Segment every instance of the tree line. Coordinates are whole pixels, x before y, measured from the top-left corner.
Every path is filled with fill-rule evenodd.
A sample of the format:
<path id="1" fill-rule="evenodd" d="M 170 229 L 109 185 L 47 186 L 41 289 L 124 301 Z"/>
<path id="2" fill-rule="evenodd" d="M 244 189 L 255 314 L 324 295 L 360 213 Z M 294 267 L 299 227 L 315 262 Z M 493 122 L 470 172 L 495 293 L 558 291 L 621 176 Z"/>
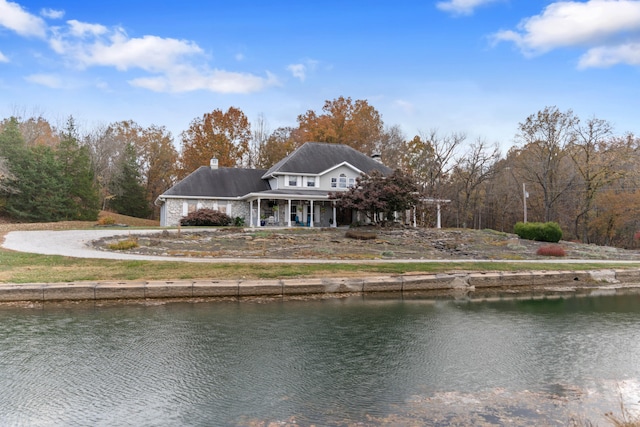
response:
<path id="1" fill-rule="evenodd" d="M 422 196 L 449 201 L 443 204 L 443 227 L 488 228 L 511 232 L 515 223 L 527 216 L 529 221 L 553 221 L 560 224 L 567 239 L 632 248 L 640 237 L 640 190 L 640 140 L 631 133 L 616 134 L 608 121 L 592 117 L 583 121 L 570 110 L 562 111 L 550 105 L 519 122 L 512 146 L 503 156 L 497 143 L 490 144 L 483 137 L 469 142 L 464 132 L 440 133 L 436 128 L 407 138 L 398 126 L 386 126 L 377 110 L 366 101 L 340 97 L 325 102 L 320 111 L 310 110 L 298 116 L 296 126 L 270 129 L 263 115 L 251 123 L 241 109 L 231 107 L 225 111 L 218 109 L 194 119 L 176 139 L 162 126 L 143 127 L 131 120 L 112 123 L 80 133 L 72 117 L 59 129 L 42 117 L 13 116 L 0 122 L 0 211 L 20 219 L 35 221 L 93 218 L 101 208 L 139 217 L 157 218 L 156 198 L 179 180 L 216 157 L 221 167 L 268 168 L 306 142 L 311 141 L 346 144 L 368 155 L 380 154 L 385 165 L 411 175 Z M 420 207 L 417 218 L 421 225 L 432 226 L 435 221 L 435 206 L 426 204 Z"/>

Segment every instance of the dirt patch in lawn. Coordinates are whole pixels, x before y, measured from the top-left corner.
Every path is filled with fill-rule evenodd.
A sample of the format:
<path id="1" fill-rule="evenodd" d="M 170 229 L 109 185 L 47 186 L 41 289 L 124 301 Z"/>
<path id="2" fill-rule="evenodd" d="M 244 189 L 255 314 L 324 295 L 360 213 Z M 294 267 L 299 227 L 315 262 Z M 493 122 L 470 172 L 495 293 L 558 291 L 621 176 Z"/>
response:
<path id="1" fill-rule="evenodd" d="M 340 228 L 246 229 L 228 227 L 226 228 L 166 230 L 152 235 L 136 235 L 134 231 L 128 236 L 102 239 L 94 242 L 94 246 L 101 250 L 110 250 L 124 240 L 134 240 L 136 245 L 124 252 L 148 255 L 220 258 L 289 259 L 333 259 L 337 260 L 402 259 L 483 259 L 502 260 L 549 259 L 550 257 L 535 255 L 540 246 L 550 244 L 519 239 L 516 235 L 488 230 L 433 229 L 411 228 L 371 228 L 358 230 L 369 235 L 367 239 L 351 238 L 347 236 L 349 230 Z M 559 243 L 569 259 L 640 260 L 640 252 L 563 241 Z"/>

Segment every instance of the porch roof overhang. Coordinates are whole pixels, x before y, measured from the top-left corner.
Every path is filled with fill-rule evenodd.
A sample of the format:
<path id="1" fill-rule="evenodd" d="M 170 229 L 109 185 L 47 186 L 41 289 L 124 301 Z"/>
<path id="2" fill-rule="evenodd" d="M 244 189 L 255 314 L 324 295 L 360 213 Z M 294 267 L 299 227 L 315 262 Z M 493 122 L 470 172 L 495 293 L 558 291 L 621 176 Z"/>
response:
<path id="1" fill-rule="evenodd" d="M 248 201 L 260 199 L 285 200 L 313 200 L 324 201 L 329 200 L 329 192 L 321 190 L 305 190 L 277 189 L 275 190 L 269 190 L 261 192 L 254 192 L 245 196 L 244 199 Z"/>

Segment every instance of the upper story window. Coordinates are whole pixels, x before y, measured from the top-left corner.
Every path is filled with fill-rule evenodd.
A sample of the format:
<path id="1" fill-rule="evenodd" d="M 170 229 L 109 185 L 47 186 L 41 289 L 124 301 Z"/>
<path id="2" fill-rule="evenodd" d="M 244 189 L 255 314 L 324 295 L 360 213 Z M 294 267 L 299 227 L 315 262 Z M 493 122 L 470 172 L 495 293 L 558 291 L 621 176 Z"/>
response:
<path id="1" fill-rule="evenodd" d="M 351 188 L 355 186 L 355 178 L 349 178 L 348 181 L 348 187 Z"/>
<path id="2" fill-rule="evenodd" d="M 339 187 L 342 188 L 346 188 L 347 186 L 347 179 L 345 174 L 340 174 L 339 181 Z"/>
<path id="3" fill-rule="evenodd" d="M 332 188 L 336 188 L 337 186 L 337 178 L 333 177 L 332 179 L 331 177 L 331 186 Z"/>
<path id="4" fill-rule="evenodd" d="M 307 177 L 306 182 L 307 187 L 315 187 L 316 185 L 316 178 L 314 177 Z"/>
<path id="5" fill-rule="evenodd" d="M 288 186 L 293 187 L 299 186 L 298 185 L 298 177 L 296 176 L 287 176 L 287 180 Z"/>

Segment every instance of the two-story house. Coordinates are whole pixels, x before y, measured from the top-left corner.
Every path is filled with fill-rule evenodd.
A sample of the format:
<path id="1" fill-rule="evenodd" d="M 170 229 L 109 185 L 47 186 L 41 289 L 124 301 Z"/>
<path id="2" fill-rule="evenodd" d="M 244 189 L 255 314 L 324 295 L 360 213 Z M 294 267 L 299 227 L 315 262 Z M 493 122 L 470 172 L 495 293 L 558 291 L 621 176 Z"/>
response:
<path id="1" fill-rule="evenodd" d="M 211 165 L 199 168 L 161 195 L 155 202 L 161 206 L 161 226 L 175 226 L 186 214 L 201 208 L 208 208 L 221 211 L 234 218 L 243 218 L 246 224 L 252 227 L 268 225 L 292 227 L 298 225 L 313 227 L 325 227 L 351 224 L 356 219 L 354 211 L 337 209 L 329 199 L 329 193 L 346 190 L 354 185 L 358 176 L 377 170 L 387 175 L 394 171 L 376 159 L 365 155 L 346 145 L 308 142 L 267 170 L 232 168 L 218 168 L 216 159 L 212 159 Z"/>

